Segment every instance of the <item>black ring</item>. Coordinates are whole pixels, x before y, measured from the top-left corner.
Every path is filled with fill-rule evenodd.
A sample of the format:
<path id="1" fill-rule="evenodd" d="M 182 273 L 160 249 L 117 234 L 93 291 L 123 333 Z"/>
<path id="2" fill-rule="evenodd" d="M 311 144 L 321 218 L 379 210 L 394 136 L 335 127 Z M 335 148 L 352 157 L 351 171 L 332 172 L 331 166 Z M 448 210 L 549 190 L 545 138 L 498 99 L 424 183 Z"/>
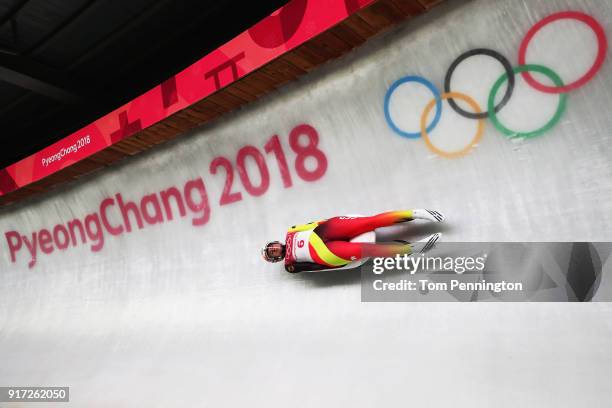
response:
<path id="1" fill-rule="evenodd" d="M 502 55 L 496 51 L 485 48 L 477 48 L 465 52 L 455 59 L 449 68 L 445 76 L 444 87 L 444 92 L 446 93 L 450 92 L 450 82 L 455 69 L 463 60 L 476 55 L 486 55 L 491 57 L 500 62 L 506 72 L 508 79 L 508 83 L 506 92 L 499 104 L 494 107 L 495 113 L 499 112 L 509 100 L 512 94 L 515 84 L 515 79 L 512 66 L 508 60 Z M 488 117 L 489 113 L 486 111 L 478 113 L 468 112 L 460 108 L 452 98 L 449 98 L 448 101 L 453 110 L 464 117 L 472 119 L 484 119 Z"/>

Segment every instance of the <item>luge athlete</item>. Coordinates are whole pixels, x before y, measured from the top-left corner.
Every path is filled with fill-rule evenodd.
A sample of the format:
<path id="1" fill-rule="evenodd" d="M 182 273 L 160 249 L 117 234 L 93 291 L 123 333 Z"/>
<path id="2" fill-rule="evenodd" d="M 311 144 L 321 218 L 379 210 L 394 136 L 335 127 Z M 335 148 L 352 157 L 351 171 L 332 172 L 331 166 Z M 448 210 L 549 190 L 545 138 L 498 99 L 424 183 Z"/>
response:
<path id="1" fill-rule="evenodd" d="M 390 257 L 399 254 L 409 254 L 421 252 L 425 252 L 431 248 L 439 238 L 441 234 L 434 234 L 423 240 L 413 243 L 402 241 L 396 241 L 388 243 L 376 243 L 350 242 L 350 240 L 362 234 L 379 228 L 419 219 L 437 222 L 444 222 L 444 216 L 437 211 L 422 209 L 415 209 L 402 211 L 391 211 L 372 216 L 340 216 L 316 222 L 291 227 L 286 234 L 285 243 L 274 241 L 268 242 L 262 250 L 262 257 L 269 262 L 278 262 L 284 259 L 286 271 L 292 273 L 337 268 L 343 267 L 356 260 L 369 257 Z"/>

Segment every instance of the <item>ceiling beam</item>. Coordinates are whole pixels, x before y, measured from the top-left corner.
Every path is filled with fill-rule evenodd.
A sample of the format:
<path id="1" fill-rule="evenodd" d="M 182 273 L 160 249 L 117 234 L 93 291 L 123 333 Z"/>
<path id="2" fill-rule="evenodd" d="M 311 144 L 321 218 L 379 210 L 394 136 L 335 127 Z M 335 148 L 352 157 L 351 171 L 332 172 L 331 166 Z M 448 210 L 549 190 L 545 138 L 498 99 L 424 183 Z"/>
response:
<path id="1" fill-rule="evenodd" d="M 16 2 L 7 10 L 3 16 L 0 16 L 0 26 L 7 22 L 8 21 L 12 20 L 22 9 L 29 1 L 30 0 L 21 0 Z"/>
<path id="2" fill-rule="evenodd" d="M 80 104 L 85 102 L 83 97 L 73 90 L 67 85 L 69 83 L 61 72 L 53 70 L 25 57 L 5 54 L 0 53 L 0 80 L 20 87 L 55 100 L 68 104 Z"/>

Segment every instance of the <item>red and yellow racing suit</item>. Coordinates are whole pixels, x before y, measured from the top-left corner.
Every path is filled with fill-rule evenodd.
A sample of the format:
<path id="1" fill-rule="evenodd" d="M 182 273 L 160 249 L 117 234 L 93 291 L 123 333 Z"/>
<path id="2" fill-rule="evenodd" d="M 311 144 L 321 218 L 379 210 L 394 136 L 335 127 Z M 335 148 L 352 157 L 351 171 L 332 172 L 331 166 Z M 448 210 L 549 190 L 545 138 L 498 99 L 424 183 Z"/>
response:
<path id="1" fill-rule="evenodd" d="M 372 243 L 350 242 L 351 239 L 366 232 L 399 223 L 413 220 L 412 210 L 405 211 L 393 211 L 367 217 L 340 216 L 321 221 L 291 227 L 286 236 L 285 269 L 289 272 L 300 272 L 306 270 L 317 270 L 341 267 L 361 258 L 368 257 L 389 257 L 398 254 L 411 254 L 411 246 L 407 243 L 396 242 L 390 243 Z"/>

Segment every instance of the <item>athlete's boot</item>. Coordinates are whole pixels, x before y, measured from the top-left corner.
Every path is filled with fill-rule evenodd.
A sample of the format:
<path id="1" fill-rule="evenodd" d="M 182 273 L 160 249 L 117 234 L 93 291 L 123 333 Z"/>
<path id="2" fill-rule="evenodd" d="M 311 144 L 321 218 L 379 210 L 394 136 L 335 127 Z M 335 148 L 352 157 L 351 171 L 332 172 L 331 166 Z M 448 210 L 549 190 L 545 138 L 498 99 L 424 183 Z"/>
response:
<path id="1" fill-rule="evenodd" d="M 435 222 L 443 222 L 445 219 L 444 215 L 439 212 L 434 210 L 422 209 L 412 209 L 412 219 L 422 219 Z"/>
<path id="2" fill-rule="evenodd" d="M 422 253 L 425 253 L 432 249 L 440 238 L 442 234 L 440 233 L 435 233 L 421 240 L 411 243 L 406 241 L 398 240 L 395 241 L 404 244 L 409 245 L 411 249 L 411 255 Z"/>

